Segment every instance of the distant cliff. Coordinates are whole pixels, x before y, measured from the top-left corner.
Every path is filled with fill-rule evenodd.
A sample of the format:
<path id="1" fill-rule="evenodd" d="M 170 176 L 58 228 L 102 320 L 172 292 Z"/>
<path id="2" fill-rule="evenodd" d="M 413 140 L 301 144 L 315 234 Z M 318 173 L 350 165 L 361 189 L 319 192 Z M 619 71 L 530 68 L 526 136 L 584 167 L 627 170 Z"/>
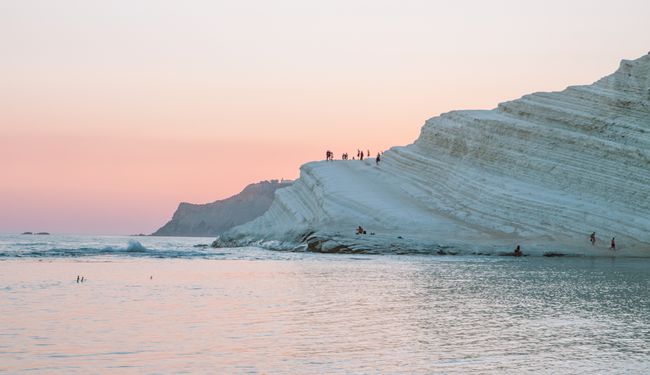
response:
<path id="1" fill-rule="evenodd" d="M 291 181 L 270 180 L 248 185 L 245 189 L 238 194 L 229 198 L 205 204 L 180 203 L 171 220 L 151 235 L 157 236 L 216 236 L 233 227 L 250 221 L 264 214 L 270 206 L 276 190 L 290 185 Z"/>

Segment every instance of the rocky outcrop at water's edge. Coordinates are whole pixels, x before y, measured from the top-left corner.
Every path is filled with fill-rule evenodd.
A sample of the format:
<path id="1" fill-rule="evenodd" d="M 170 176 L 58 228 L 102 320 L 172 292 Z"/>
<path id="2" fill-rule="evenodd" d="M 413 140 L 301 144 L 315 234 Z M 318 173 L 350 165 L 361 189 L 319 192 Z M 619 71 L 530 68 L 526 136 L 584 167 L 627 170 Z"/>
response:
<path id="1" fill-rule="evenodd" d="M 540 92 L 500 104 L 496 109 L 453 111 L 426 121 L 417 140 L 411 145 L 392 148 L 384 154 L 379 166 L 372 160 L 314 162 L 302 165 L 300 178 L 290 187 L 278 191 L 269 209 L 257 219 L 226 231 L 215 242 L 215 246 L 254 245 L 268 248 L 355 252 L 498 253 L 512 249 L 517 243 L 530 254 L 556 253 L 561 254 L 650 256 L 650 54 L 632 61 L 624 60 L 616 72 L 590 85 L 570 87 L 560 92 Z M 593 247 L 587 239 L 591 232 L 596 232 L 597 242 Z M 608 250 L 612 237 L 616 237 L 617 252 Z M 354 235 L 359 224 L 367 230 L 367 235 Z"/>

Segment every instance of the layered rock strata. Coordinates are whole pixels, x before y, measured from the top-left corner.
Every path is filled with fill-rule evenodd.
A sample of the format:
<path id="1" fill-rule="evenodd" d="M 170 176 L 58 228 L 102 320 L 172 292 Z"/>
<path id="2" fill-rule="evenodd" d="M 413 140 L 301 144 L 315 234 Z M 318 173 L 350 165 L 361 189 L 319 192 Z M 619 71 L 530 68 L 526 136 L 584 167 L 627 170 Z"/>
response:
<path id="1" fill-rule="evenodd" d="M 373 160 L 318 162 L 303 165 L 299 179 L 289 188 L 278 191 L 270 209 L 258 219 L 224 233 L 216 242 L 217 246 L 254 245 L 272 248 L 303 248 L 318 251 L 373 251 L 457 252 L 492 253 L 506 250 L 518 243 L 536 253 L 607 254 L 611 237 L 616 237 L 620 253 L 643 256 L 650 253 L 650 54 L 633 61 L 623 60 L 616 72 L 590 85 L 570 87 L 560 92 L 536 93 L 502 104 L 491 110 L 453 111 L 427 121 L 414 144 L 385 151 L 379 166 Z M 360 225 L 373 235 L 355 235 L 354 230 Z M 597 232 L 596 246 L 591 246 L 587 238 L 591 232 Z"/>

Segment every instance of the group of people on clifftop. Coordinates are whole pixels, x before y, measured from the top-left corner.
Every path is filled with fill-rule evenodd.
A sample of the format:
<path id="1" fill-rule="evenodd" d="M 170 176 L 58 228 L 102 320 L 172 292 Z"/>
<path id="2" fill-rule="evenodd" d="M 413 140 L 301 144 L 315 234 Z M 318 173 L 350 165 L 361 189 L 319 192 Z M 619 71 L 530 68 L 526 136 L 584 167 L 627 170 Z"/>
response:
<path id="1" fill-rule="evenodd" d="M 365 154 L 363 150 L 358 149 L 357 152 L 357 156 L 352 158 L 352 160 L 364 160 L 364 156 L 366 158 L 370 156 L 370 150 L 365 150 L 367 151 Z M 332 151 L 328 150 L 326 152 L 326 161 L 330 161 L 334 160 L 334 154 Z M 382 152 L 378 152 L 375 158 L 376 165 L 380 164 Z M 343 153 L 341 157 L 341 160 L 350 160 L 349 157 L 348 153 Z"/>

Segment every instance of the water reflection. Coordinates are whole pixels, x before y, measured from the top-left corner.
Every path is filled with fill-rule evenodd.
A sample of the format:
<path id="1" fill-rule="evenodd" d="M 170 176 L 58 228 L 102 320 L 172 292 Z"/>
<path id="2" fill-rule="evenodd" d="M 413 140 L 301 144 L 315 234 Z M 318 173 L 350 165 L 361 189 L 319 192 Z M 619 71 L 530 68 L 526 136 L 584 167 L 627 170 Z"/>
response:
<path id="1" fill-rule="evenodd" d="M 650 277 L 647 260 L 531 259 L 501 259 L 485 257 L 354 257 L 306 254 L 283 260 L 181 260 L 125 259 L 108 262 L 50 261 L 0 261 L 0 368 L 12 372 L 31 369 L 56 372 L 100 372 L 116 368 L 126 372 L 170 372 L 175 371 L 237 373 L 520 373 L 526 371 L 553 373 L 578 373 L 645 372 L 650 367 Z M 90 279 L 84 285 L 74 283 L 73 277 L 82 272 Z"/>

